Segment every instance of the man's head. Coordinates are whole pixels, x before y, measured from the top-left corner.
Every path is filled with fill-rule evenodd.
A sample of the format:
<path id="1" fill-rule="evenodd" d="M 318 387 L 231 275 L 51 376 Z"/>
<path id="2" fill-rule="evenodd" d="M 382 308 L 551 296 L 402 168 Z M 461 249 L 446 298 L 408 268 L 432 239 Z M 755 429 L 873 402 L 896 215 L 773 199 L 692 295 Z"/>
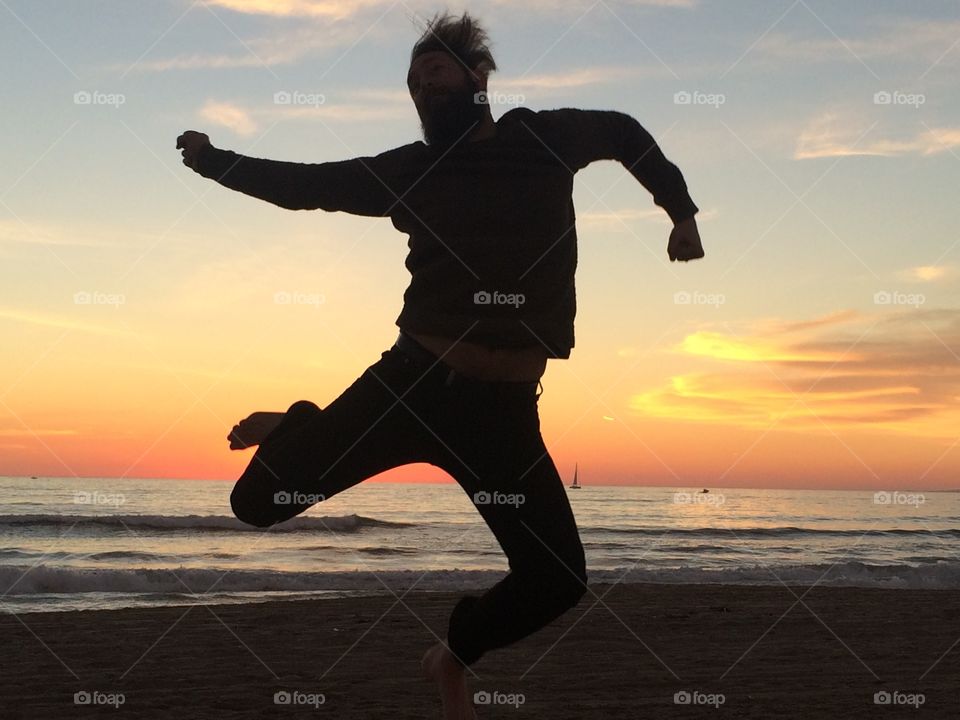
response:
<path id="1" fill-rule="evenodd" d="M 429 145 L 439 148 L 446 148 L 469 134 L 490 112 L 485 96 L 488 74 L 497 68 L 487 45 L 487 34 L 465 13 L 458 19 L 445 14 L 434 17 L 428 24 L 425 31 L 412 50 L 407 85 L 420 117 L 424 138 Z"/>

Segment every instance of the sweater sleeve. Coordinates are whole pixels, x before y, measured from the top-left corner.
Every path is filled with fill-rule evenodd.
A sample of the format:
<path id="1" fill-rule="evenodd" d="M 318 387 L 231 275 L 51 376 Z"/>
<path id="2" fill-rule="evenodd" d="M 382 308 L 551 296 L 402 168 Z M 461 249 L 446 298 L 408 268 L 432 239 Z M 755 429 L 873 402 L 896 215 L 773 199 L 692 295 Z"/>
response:
<path id="1" fill-rule="evenodd" d="M 212 179 L 226 187 L 291 210 L 310 210 L 343 211 L 353 214 L 378 217 L 387 216 L 404 191 L 397 187 L 401 162 L 399 148 L 373 157 L 360 157 L 341 161 L 310 164 L 254 158 L 206 145 L 200 151 L 197 161 L 197 172 L 204 177 Z"/>
<path id="2" fill-rule="evenodd" d="M 675 224 L 692 216 L 699 211 L 690 196 L 680 169 L 667 159 L 649 132 L 633 116 L 615 111 L 587 110 L 567 108 L 536 113 L 544 129 L 544 140 L 574 173 L 596 160 L 606 159 L 617 160 L 653 195 L 654 203 L 664 209 Z"/>

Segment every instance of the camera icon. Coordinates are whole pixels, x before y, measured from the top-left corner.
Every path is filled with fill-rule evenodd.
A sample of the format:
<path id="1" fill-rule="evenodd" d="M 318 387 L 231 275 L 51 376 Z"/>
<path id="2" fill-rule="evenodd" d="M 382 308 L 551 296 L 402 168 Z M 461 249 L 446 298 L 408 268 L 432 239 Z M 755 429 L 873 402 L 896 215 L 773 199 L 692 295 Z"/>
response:
<path id="1" fill-rule="evenodd" d="M 292 500 L 291 494 L 286 491 L 279 491 L 274 494 L 274 504 L 281 505 L 287 505 L 291 504 Z"/>
<path id="2" fill-rule="evenodd" d="M 490 504 L 492 499 L 491 494 L 486 491 L 479 491 L 474 494 L 473 499 L 475 504 L 482 505 Z"/>
<path id="3" fill-rule="evenodd" d="M 676 692 L 673 697 L 675 704 L 689 705 L 692 701 L 692 696 L 690 692 L 685 690 Z"/>
<path id="4" fill-rule="evenodd" d="M 691 104 L 692 100 L 692 96 L 690 92 L 686 91 L 678 91 L 673 95 L 674 104 L 683 105 L 687 105 Z"/>
<path id="5" fill-rule="evenodd" d="M 87 705 L 91 704 L 92 698 L 91 694 L 87 691 L 79 691 L 74 694 L 74 703 L 78 705 Z"/>
<path id="6" fill-rule="evenodd" d="M 682 304 L 686 305 L 691 304 L 691 296 L 690 292 L 686 291 L 679 291 L 673 294 L 673 298 L 674 304 Z"/>
<path id="7" fill-rule="evenodd" d="M 80 105 L 86 105 L 91 104 L 92 100 L 92 94 L 88 91 L 79 91 L 73 94 L 73 99 L 74 103 Z"/>
<path id="8" fill-rule="evenodd" d="M 887 505 L 891 504 L 892 497 L 890 492 L 884 491 L 880 491 L 875 493 L 873 498 L 875 504 L 880 504 Z"/>
<path id="9" fill-rule="evenodd" d="M 488 93 L 485 91 L 480 91 L 474 94 L 474 104 L 488 104 Z"/>
<path id="10" fill-rule="evenodd" d="M 482 705 L 489 705 L 491 702 L 491 694 L 487 691 L 478 691 L 474 693 L 473 699 L 475 704 Z"/>
<path id="11" fill-rule="evenodd" d="M 891 304 L 892 296 L 890 292 L 886 291 L 879 291 L 873 294 L 873 299 L 874 303 L 878 305 L 887 305 Z"/>
<path id="12" fill-rule="evenodd" d="M 873 98 L 874 104 L 881 105 L 888 105 L 892 103 L 892 94 L 887 91 L 879 91 L 875 93 Z"/>
<path id="13" fill-rule="evenodd" d="M 274 694 L 273 699 L 275 704 L 282 705 L 287 705 L 291 704 L 292 700 L 291 694 L 287 691 L 279 691 Z"/>
<path id="14" fill-rule="evenodd" d="M 273 98 L 274 104 L 283 105 L 287 105 L 291 104 L 292 96 L 290 92 L 284 91 L 279 91 L 274 93 Z"/>
<path id="15" fill-rule="evenodd" d="M 892 700 L 891 694 L 887 691 L 879 691 L 874 694 L 874 703 L 880 705 L 887 705 L 891 704 Z"/>
<path id="16" fill-rule="evenodd" d="M 474 294 L 474 304 L 490 304 L 492 300 L 491 294 L 486 291 L 479 291 Z"/>

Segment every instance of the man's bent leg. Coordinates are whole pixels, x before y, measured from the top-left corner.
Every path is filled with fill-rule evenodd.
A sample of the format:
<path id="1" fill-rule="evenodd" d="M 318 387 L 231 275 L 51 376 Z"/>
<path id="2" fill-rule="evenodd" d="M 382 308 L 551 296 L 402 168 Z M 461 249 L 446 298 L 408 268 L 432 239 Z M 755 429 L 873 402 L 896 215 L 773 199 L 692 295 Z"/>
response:
<path id="1" fill-rule="evenodd" d="M 419 377 L 400 366 L 394 351 L 387 351 L 323 411 L 310 401 L 298 401 L 291 406 L 280 425 L 262 442 L 232 491 L 231 504 L 236 517 L 250 524 L 264 528 L 295 516 L 314 504 L 330 497 L 372 476 L 396 466 L 424 460 L 426 452 L 423 427 L 407 408 L 413 400 L 405 394 Z"/>

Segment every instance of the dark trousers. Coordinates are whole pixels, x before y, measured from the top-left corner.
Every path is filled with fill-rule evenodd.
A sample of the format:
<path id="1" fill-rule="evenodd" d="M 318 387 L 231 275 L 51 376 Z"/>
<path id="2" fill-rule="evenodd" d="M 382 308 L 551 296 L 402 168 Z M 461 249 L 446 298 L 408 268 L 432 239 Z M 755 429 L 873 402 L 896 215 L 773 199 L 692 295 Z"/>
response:
<path id="1" fill-rule="evenodd" d="M 235 515 L 245 522 L 264 528 L 299 514 L 311 506 L 385 470 L 408 463 L 426 462 L 445 470 L 457 481 L 488 525 L 509 560 L 509 574 L 481 596 L 464 596 L 455 606 L 449 620 L 447 644 L 463 665 L 471 665 L 489 650 L 511 644 L 540 629 L 575 605 L 586 591 L 585 556 L 565 489 L 540 433 L 537 382 L 489 382 L 462 376 L 402 332 L 400 339 L 324 410 L 304 399 L 293 404 L 278 427 L 262 443 L 232 491 L 231 502 Z"/>

